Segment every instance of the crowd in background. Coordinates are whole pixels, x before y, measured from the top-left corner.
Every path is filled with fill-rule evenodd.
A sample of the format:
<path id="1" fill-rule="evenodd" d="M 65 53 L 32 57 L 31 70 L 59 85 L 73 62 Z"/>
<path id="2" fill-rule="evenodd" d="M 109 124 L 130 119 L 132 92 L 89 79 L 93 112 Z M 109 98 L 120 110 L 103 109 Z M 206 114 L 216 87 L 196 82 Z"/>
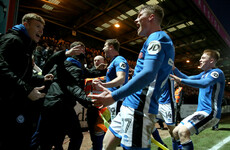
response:
<path id="1" fill-rule="evenodd" d="M 70 42 L 65 41 L 62 39 L 56 40 L 55 38 L 47 37 L 43 37 L 43 38 L 38 44 L 35 51 L 34 52 L 34 58 L 36 65 L 42 69 L 42 68 L 46 61 L 50 56 L 56 52 L 61 50 L 65 50 L 70 48 Z M 93 60 L 95 56 L 100 55 L 104 57 L 104 54 L 102 50 L 97 50 L 93 48 L 88 48 L 86 44 L 86 52 L 87 68 L 89 69 L 93 67 Z M 131 73 L 136 64 L 136 62 L 132 60 L 127 60 L 129 64 L 130 68 L 130 71 Z M 110 61 L 107 57 L 106 60 L 108 62 Z"/>

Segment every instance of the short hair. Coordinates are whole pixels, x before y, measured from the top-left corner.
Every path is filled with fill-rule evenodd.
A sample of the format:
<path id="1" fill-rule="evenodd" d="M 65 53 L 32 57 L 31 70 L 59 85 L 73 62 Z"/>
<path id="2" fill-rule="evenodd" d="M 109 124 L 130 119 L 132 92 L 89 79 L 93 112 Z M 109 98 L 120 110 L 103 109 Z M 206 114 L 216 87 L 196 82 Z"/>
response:
<path id="1" fill-rule="evenodd" d="M 139 11 L 139 13 L 144 10 L 145 10 L 150 14 L 154 14 L 156 17 L 157 21 L 161 24 L 164 17 L 164 12 L 163 8 L 158 5 L 144 5 L 144 7 L 143 5 Z"/>
<path id="2" fill-rule="evenodd" d="M 203 51 L 203 55 L 205 53 L 210 56 L 210 57 L 215 59 L 217 63 L 217 61 L 218 61 L 220 57 L 220 54 L 217 50 L 207 49 Z"/>
<path id="3" fill-rule="evenodd" d="M 44 19 L 40 16 L 34 13 L 27 13 L 29 14 L 25 14 L 22 19 L 22 23 L 26 22 L 30 22 L 30 20 L 36 20 L 40 22 L 44 25 L 45 25 L 45 23 Z"/>
<path id="4" fill-rule="evenodd" d="M 79 41 L 74 41 L 76 42 L 71 43 L 70 48 L 72 48 L 78 45 L 80 45 L 84 47 L 85 47 L 84 43 L 83 43 Z"/>
<path id="5" fill-rule="evenodd" d="M 113 45 L 114 49 L 119 52 L 120 44 L 120 42 L 116 39 L 108 39 L 107 38 L 106 43 L 108 43 L 108 45 Z"/>

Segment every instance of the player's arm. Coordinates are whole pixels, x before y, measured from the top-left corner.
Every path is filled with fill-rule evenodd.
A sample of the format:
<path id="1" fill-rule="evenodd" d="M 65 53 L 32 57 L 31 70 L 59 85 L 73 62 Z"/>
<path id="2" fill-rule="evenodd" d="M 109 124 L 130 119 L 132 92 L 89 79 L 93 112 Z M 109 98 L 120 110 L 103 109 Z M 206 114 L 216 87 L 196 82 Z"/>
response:
<path id="1" fill-rule="evenodd" d="M 174 78 L 175 81 L 180 82 L 183 84 L 185 84 L 189 86 L 191 86 L 197 88 L 204 88 L 213 84 L 216 82 L 215 78 L 210 77 L 197 80 L 187 79 L 183 79 L 178 77 L 174 75 L 169 75 Z"/>
<path id="2" fill-rule="evenodd" d="M 183 84 L 187 84 L 185 85 L 191 86 L 197 88 L 204 88 L 213 84 L 216 82 L 213 78 L 204 78 L 206 79 L 196 80 L 186 79 L 182 79 L 181 82 Z"/>
<path id="3" fill-rule="evenodd" d="M 110 81 L 106 83 L 102 83 L 102 87 L 103 86 L 107 88 L 116 87 L 123 85 L 125 83 L 126 73 L 122 71 L 118 71 L 117 73 L 116 71 L 116 75 L 117 77 L 111 81 Z"/>
<path id="4" fill-rule="evenodd" d="M 201 74 L 191 76 L 187 76 L 187 75 L 181 72 L 175 67 L 173 69 L 173 73 L 177 76 L 183 79 L 200 79 L 201 78 Z"/>
<path id="5" fill-rule="evenodd" d="M 143 70 L 139 73 L 123 86 L 117 90 L 111 93 L 114 100 L 116 101 L 129 95 L 142 89 L 150 83 L 155 79 L 156 74 L 158 71 L 162 63 L 161 61 L 152 59 L 154 60 L 146 60 L 144 61 L 144 65 Z"/>

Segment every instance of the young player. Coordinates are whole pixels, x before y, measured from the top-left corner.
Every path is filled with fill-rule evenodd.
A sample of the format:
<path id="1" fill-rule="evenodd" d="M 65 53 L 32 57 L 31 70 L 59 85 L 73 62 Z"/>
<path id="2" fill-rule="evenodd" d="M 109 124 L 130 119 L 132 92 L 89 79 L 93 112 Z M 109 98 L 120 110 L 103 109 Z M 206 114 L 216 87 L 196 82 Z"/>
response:
<path id="1" fill-rule="evenodd" d="M 205 129 L 209 128 L 216 124 L 220 120 L 221 114 L 221 105 L 224 91 L 225 83 L 225 77 L 223 71 L 218 68 L 216 68 L 216 64 L 220 56 L 219 52 L 214 50 L 206 49 L 203 53 L 200 60 L 200 68 L 204 71 L 199 74 L 192 76 L 188 76 L 180 72 L 177 68 L 173 67 L 173 71 L 175 75 L 171 75 L 176 81 L 193 87 L 199 88 L 198 105 L 196 112 L 182 120 L 180 124 L 173 130 L 174 137 L 180 140 L 184 150 L 193 150 L 193 144 L 191 140 L 190 136 L 194 134 L 194 133 L 198 134 Z"/>

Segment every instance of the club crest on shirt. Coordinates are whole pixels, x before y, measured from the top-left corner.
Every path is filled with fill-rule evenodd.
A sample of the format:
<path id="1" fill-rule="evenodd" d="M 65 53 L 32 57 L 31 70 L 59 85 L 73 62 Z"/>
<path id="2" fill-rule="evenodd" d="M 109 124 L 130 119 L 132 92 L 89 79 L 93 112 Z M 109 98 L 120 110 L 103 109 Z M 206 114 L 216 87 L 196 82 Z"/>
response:
<path id="1" fill-rule="evenodd" d="M 155 40 L 156 41 L 151 41 L 148 46 L 147 50 L 150 55 L 154 55 L 161 51 L 161 46 L 160 42 Z"/>
<path id="2" fill-rule="evenodd" d="M 211 73 L 211 76 L 214 78 L 218 78 L 219 77 L 219 73 L 215 71 Z"/>
<path id="3" fill-rule="evenodd" d="M 21 124 L 22 123 L 24 123 L 25 119 L 23 115 L 19 115 L 16 119 L 17 122 Z"/>
<path id="4" fill-rule="evenodd" d="M 121 69 L 126 69 L 126 64 L 123 62 L 122 61 L 119 65 Z"/>

